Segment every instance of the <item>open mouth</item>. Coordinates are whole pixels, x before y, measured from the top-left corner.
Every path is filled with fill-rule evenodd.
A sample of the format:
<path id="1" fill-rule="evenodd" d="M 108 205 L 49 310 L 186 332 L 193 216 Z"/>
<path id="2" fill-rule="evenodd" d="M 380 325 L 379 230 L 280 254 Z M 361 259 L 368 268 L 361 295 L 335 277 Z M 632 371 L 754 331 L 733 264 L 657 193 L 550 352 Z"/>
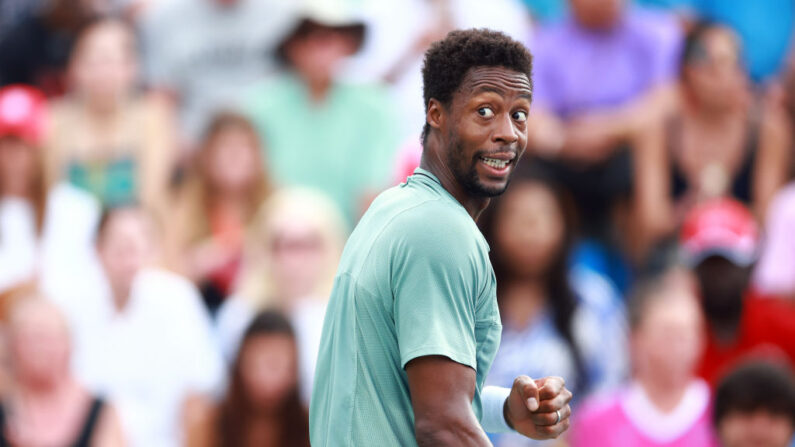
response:
<path id="1" fill-rule="evenodd" d="M 486 165 L 496 169 L 503 169 L 510 164 L 512 160 L 507 160 L 495 158 L 484 157 L 480 157 L 480 160 Z"/>

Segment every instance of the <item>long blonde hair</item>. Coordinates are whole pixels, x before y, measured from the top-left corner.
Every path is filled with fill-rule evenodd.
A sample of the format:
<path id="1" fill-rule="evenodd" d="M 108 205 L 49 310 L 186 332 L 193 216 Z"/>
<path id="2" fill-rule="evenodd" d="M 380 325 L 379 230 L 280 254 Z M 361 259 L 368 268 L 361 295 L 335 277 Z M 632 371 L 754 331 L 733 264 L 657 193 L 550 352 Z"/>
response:
<path id="1" fill-rule="evenodd" d="M 324 266 L 322 276 L 312 291 L 313 296 L 329 298 L 339 260 L 347 235 L 347 228 L 344 217 L 334 202 L 320 191 L 302 187 L 292 187 L 277 191 L 263 203 L 248 232 L 242 273 L 236 294 L 248 300 L 258 308 L 271 306 L 280 307 L 287 303 L 279 302 L 278 287 L 271 274 L 274 261 L 272 257 L 271 246 L 279 224 L 287 218 L 297 220 L 309 225 L 321 237 L 324 249 Z"/>
<path id="2" fill-rule="evenodd" d="M 179 237 L 186 243 L 192 243 L 209 236 L 211 230 L 208 217 L 211 211 L 212 199 L 215 193 L 209 179 L 209 157 L 219 135 L 231 129 L 240 130 L 247 134 L 256 147 L 256 177 L 247 193 L 248 211 L 244 221 L 249 223 L 255 215 L 259 206 L 266 198 L 271 190 L 270 183 L 266 176 L 259 138 L 253 124 L 244 116 L 235 112 L 225 111 L 216 114 L 208 126 L 201 144 L 188 169 L 187 177 L 178 194 L 179 206 L 184 214 L 181 219 L 182 226 Z"/>

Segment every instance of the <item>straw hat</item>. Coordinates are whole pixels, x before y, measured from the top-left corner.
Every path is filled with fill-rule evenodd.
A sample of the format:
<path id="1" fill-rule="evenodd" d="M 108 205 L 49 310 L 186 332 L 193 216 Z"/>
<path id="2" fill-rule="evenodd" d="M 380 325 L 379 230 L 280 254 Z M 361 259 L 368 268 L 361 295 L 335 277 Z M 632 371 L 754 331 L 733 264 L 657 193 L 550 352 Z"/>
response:
<path id="1" fill-rule="evenodd" d="M 364 41 L 366 26 L 361 13 L 361 7 L 357 8 L 354 0 L 301 0 L 295 9 L 293 25 L 288 27 L 288 31 L 280 41 L 276 49 L 277 56 L 283 61 L 285 60 L 284 49 L 289 42 L 313 27 L 320 27 L 334 29 L 348 34 L 354 38 L 355 42 L 353 53 L 358 52 Z"/>

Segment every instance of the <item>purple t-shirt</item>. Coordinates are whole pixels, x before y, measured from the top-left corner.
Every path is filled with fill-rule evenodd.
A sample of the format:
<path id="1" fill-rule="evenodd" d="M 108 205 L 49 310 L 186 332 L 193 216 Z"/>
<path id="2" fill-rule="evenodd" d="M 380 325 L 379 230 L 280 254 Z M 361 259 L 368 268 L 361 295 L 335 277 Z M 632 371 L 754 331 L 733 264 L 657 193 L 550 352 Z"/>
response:
<path id="1" fill-rule="evenodd" d="M 622 104 L 634 98 L 656 85 L 673 79 L 676 74 L 683 33 L 674 17 L 661 12 L 629 8 L 615 27 L 608 31 L 595 32 L 583 28 L 571 16 L 561 22 L 541 29 L 530 44 L 534 54 L 534 102 L 565 118 L 584 113 Z"/>

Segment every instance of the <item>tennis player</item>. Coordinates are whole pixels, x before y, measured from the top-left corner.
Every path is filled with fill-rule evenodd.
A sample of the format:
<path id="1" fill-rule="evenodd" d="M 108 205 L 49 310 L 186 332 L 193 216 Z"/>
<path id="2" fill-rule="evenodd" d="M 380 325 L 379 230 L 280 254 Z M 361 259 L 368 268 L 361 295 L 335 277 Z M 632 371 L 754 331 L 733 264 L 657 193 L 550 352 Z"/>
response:
<path id="1" fill-rule="evenodd" d="M 526 376 L 517 377 L 511 389 L 482 386 L 500 342 L 501 326 L 496 297 L 496 282 L 488 256 L 489 247 L 474 222 L 492 198 L 505 191 L 512 171 L 526 147 L 527 120 L 532 98 L 532 58 L 525 47 L 502 33 L 485 30 L 453 31 L 426 52 L 423 73 L 426 124 L 422 132 L 423 152 L 421 164 L 406 182 L 379 195 L 349 238 L 342 257 L 325 320 L 310 409 L 310 438 L 313 446 L 490 446 L 486 432 L 516 431 L 534 439 L 556 438 L 569 427 L 571 393 L 558 376 L 533 380 Z"/>

